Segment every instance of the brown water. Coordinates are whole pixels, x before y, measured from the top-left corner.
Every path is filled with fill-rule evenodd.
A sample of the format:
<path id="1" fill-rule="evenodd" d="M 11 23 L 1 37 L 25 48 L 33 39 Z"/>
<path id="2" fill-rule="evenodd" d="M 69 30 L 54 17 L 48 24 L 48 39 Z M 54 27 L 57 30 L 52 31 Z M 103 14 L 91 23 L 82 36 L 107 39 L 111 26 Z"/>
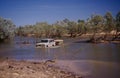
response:
<path id="1" fill-rule="evenodd" d="M 65 45 L 57 48 L 48 48 L 44 49 L 40 48 L 35 48 L 35 43 L 36 39 L 38 42 L 38 39 L 30 38 L 22 38 L 16 37 L 12 43 L 0 44 L 0 58 L 6 58 L 6 57 L 19 60 L 40 60 L 55 59 L 55 57 L 58 61 L 58 64 L 62 66 L 62 65 L 66 67 L 71 69 L 71 71 L 76 72 L 74 73 L 80 74 L 84 76 L 86 77 L 84 78 L 120 78 L 120 44 L 114 44 L 112 43 L 108 44 L 100 43 L 102 44 L 97 44 L 85 43 L 79 39 L 65 39 L 64 41 Z M 24 41 L 28 41 L 31 43 L 29 44 L 25 44 L 19 43 Z"/>

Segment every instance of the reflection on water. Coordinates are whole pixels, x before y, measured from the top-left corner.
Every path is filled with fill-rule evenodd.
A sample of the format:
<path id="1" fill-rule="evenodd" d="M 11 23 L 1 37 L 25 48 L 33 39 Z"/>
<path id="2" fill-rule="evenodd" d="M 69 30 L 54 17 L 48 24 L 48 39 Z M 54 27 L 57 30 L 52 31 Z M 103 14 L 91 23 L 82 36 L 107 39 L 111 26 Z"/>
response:
<path id="1" fill-rule="evenodd" d="M 40 60 L 51 59 L 64 60 L 84 60 L 84 62 L 79 62 L 77 67 L 82 66 L 83 69 L 79 69 L 85 71 L 85 70 L 89 71 L 95 75 L 92 76 L 87 78 L 98 78 L 102 76 L 98 76 L 100 75 L 105 75 L 102 77 L 106 78 L 115 78 L 119 77 L 118 74 L 119 76 L 120 69 L 118 65 L 120 64 L 120 44 L 102 44 L 104 43 L 98 44 L 94 44 L 79 42 L 79 39 L 65 39 L 64 41 L 65 45 L 57 48 L 35 48 L 35 43 L 37 39 L 37 41 L 40 39 L 30 38 L 22 38 L 16 37 L 12 43 L 8 44 L 1 44 L 0 47 L 0 58 L 6 58 L 6 57 L 14 59 L 23 60 Z M 23 44 L 19 42 L 23 42 L 28 40 L 29 44 Z M 109 74 L 111 75 L 108 75 Z"/>

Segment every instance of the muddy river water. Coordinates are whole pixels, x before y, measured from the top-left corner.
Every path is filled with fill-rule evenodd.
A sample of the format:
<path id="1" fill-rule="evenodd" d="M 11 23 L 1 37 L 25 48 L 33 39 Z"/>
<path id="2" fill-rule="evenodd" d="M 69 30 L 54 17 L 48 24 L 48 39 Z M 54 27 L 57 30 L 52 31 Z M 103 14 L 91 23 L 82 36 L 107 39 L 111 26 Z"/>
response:
<path id="1" fill-rule="evenodd" d="M 36 48 L 35 45 L 35 41 L 39 39 L 31 38 L 22 38 L 16 37 L 12 42 L 8 44 L 9 43 L 0 44 L 0 58 L 10 58 L 18 60 L 48 60 L 48 59 L 52 60 L 54 59 L 58 61 L 56 63 L 62 67 L 64 67 L 71 70 L 71 72 L 75 72 L 76 74 L 80 74 L 84 76 L 82 77 L 89 78 L 120 78 L 120 44 L 108 43 L 104 43 L 96 44 L 86 43 L 80 39 L 64 39 L 64 45 L 56 48 Z M 23 41 L 28 41 L 29 43 L 30 44 L 25 44 L 19 43 Z"/>

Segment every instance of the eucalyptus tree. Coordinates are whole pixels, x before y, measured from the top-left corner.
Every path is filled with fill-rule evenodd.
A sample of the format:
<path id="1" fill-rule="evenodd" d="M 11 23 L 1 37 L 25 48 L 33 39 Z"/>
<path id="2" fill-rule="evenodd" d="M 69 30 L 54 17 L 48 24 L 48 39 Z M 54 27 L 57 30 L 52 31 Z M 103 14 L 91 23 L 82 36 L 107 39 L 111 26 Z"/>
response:
<path id="1" fill-rule="evenodd" d="M 111 13 L 109 12 L 107 12 L 104 17 L 105 21 L 104 30 L 106 33 L 105 38 L 107 38 L 108 34 L 109 33 L 113 30 L 115 29 L 115 21 Z"/>
<path id="2" fill-rule="evenodd" d="M 26 25 L 24 26 L 18 26 L 20 27 L 16 28 L 16 32 L 18 36 L 28 36 L 29 34 L 33 34 L 33 26 L 31 25 Z"/>
<path id="3" fill-rule="evenodd" d="M 37 37 L 43 37 L 44 32 L 44 28 L 43 27 L 44 23 L 39 22 L 35 24 L 33 28 L 33 32 L 36 36 Z"/>
<path id="4" fill-rule="evenodd" d="M 68 26 L 67 28 L 68 30 L 69 35 L 70 33 L 70 37 L 75 37 L 77 34 L 77 23 L 73 21 L 69 21 L 71 22 L 68 22 Z"/>
<path id="5" fill-rule="evenodd" d="M 66 18 L 62 21 L 67 24 L 71 21 L 70 20 Z"/>
<path id="6" fill-rule="evenodd" d="M 92 31 L 91 19 L 89 18 L 88 17 L 85 23 L 85 33 L 91 33 Z"/>
<path id="7" fill-rule="evenodd" d="M 45 37 L 49 38 L 51 34 L 52 30 L 51 32 L 52 29 L 52 26 L 47 24 L 47 22 L 43 27 Z"/>
<path id="8" fill-rule="evenodd" d="M 31 35 L 33 31 L 32 26 L 33 25 L 25 25 L 23 29 L 24 36 L 28 36 L 30 33 Z"/>
<path id="9" fill-rule="evenodd" d="M 12 39 L 15 35 L 14 30 L 15 30 L 15 26 L 11 20 L 5 19 L 0 17 L 0 40 L 8 39 Z"/>
<path id="10" fill-rule="evenodd" d="M 120 36 L 120 12 L 118 12 L 116 16 L 116 20 L 115 23 L 116 21 L 115 29 L 116 33 L 112 40 L 114 40 L 118 38 L 119 40 Z"/>
<path id="11" fill-rule="evenodd" d="M 52 25 L 54 34 L 54 37 L 63 37 L 66 32 L 67 34 L 66 29 L 64 25 L 64 22 L 60 21 L 61 22 L 58 22 Z"/>
<path id="12" fill-rule="evenodd" d="M 39 37 L 50 37 L 52 30 L 51 32 L 52 26 L 50 25 L 46 22 L 39 22 L 38 24 L 37 22 L 35 26 L 34 24 L 34 33 Z"/>
<path id="13" fill-rule="evenodd" d="M 118 12 L 116 16 L 116 33 L 117 35 L 119 31 L 120 33 L 120 12 Z"/>
<path id="14" fill-rule="evenodd" d="M 93 32 L 93 36 L 92 34 L 91 40 L 95 41 L 96 39 L 95 40 L 96 33 L 98 33 L 99 32 L 103 22 L 103 17 L 99 15 L 92 15 L 91 19 L 90 20 L 91 25 L 91 29 Z"/>
<path id="15" fill-rule="evenodd" d="M 16 28 L 16 33 L 18 36 L 22 36 L 23 34 L 23 28 L 24 27 L 20 26 Z"/>
<path id="16" fill-rule="evenodd" d="M 79 18 L 77 28 L 77 33 L 80 35 L 84 34 L 85 32 L 86 34 L 86 30 L 85 21 L 84 20 L 80 20 Z"/>

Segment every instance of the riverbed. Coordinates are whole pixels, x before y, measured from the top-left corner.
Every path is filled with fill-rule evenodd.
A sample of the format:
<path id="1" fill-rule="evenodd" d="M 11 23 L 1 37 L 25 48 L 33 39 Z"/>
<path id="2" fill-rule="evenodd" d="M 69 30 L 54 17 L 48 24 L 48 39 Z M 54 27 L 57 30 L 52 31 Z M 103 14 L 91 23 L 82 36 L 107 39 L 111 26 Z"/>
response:
<path id="1" fill-rule="evenodd" d="M 119 78 L 120 76 L 120 44 L 108 43 L 101 43 L 97 44 L 87 43 L 83 41 L 83 40 L 79 38 L 73 39 L 64 39 L 64 45 L 61 46 L 56 48 L 36 48 L 35 46 L 35 42 L 40 40 L 38 39 L 28 37 L 26 39 L 25 37 L 23 38 L 16 37 L 12 42 L 8 44 L 9 43 L 4 44 L 6 43 L 0 45 L 0 58 L 6 58 L 18 60 L 30 60 L 37 61 L 52 60 L 56 60 L 56 65 L 60 66 L 61 68 L 65 68 L 70 70 L 70 71 L 81 75 L 86 78 Z M 30 43 L 28 44 L 22 44 L 23 41 L 27 41 Z"/>

